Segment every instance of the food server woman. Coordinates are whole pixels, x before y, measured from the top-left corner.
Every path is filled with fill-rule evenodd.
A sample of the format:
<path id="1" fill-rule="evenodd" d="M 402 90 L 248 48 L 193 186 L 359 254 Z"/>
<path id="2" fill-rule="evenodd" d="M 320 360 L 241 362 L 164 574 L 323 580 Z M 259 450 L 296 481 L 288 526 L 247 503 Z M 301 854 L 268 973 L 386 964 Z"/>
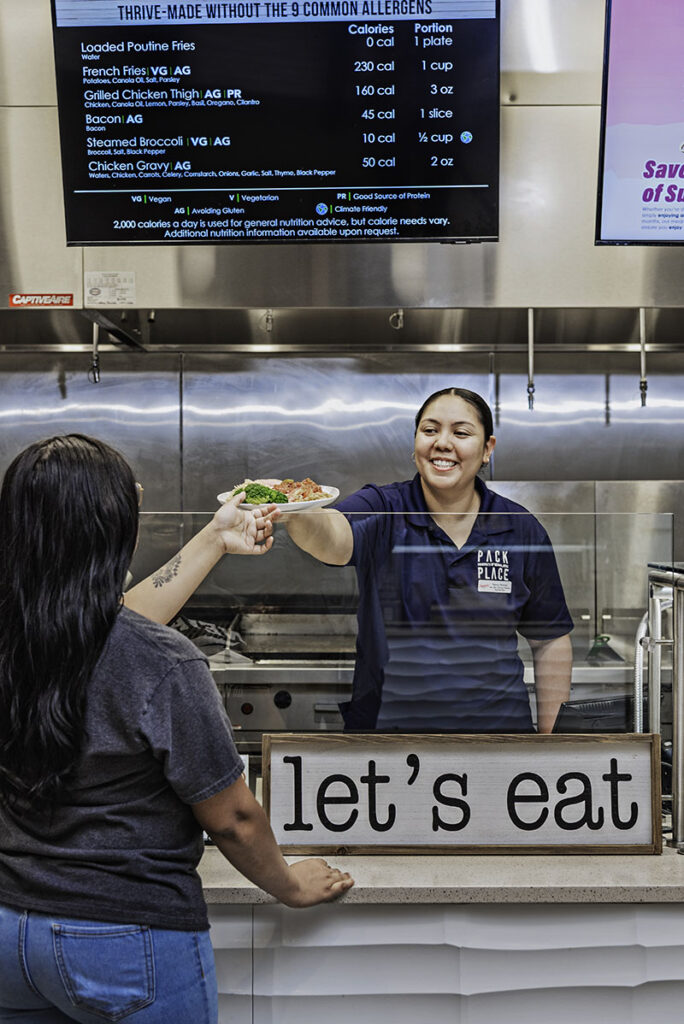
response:
<path id="1" fill-rule="evenodd" d="M 540 523 L 523 507 L 491 491 L 477 475 L 489 461 L 495 445 L 491 409 L 478 394 L 456 387 L 431 394 L 416 415 L 413 457 L 418 471 L 413 479 L 382 486 L 369 484 L 337 504 L 337 510 L 317 509 L 305 515 L 276 511 L 296 545 L 326 564 L 355 565 L 359 587 L 357 654 L 351 702 L 341 706 L 347 729 L 453 730 L 478 732 L 534 730 L 518 649 L 518 632 L 528 640 L 533 656 L 539 732 L 551 732 L 560 703 L 569 696 L 571 668 L 570 618 L 550 540 Z"/>

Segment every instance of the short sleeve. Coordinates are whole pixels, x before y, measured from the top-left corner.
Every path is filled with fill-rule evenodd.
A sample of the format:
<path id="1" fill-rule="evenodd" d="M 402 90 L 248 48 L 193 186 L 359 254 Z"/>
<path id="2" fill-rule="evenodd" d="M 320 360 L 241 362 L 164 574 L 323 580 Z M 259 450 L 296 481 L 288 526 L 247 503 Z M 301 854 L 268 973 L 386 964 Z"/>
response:
<path id="1" fill-rule="evenodd" d="M 374 560 L 373 556 L 381 542 L 381 536 L 386 527 L 386 518 L 378 513 L 387 512 L 387 503 L 381 488 L 373 484 L 365 484 L 362 488 L 337 503 L 335 509 L 343 513 L 351 526 L 353 537 L 353 552 L 348 564 L 359 568 L 372 566 Z"/>
<path id="2" fill-rule="evenodd" d="M 188 805 L 207 799 L 236 781 L 245 769 L 235 746 L 231 725 L 212 676 L 203 659 L 182 661 L 168 673 L 157 687 L 144 712 L 141 725 L 142 733 L 154 756 L 161 762 L 167 780 L 179 798 Z"/>
<path id="3" fill-rule="evenodd" d="M 526 638 L 532 640 L 550 640 L 567 634 L 575 627 L 565 600 L 563 588 L 550 538 L 541 525 L 537 523 L 538 530 L 528 543 L 529 549 L 526 561 L 525 579 L 530 595 L 522 610 L 518 631 Z"/>
<path id="4" fill-rule="evenodd" d="M 387 506 L 381 488 L 373 484 L 365 484 L 362 488 L 340 500 L 335 505 L 335 509 L 346 515 L 350 513 L 356 513 L 355 518 L 360 518 L 363 514 L 367 515 L 376 512 L 387 511 Z"/>
<path id="5" fill-rule="evenodd" d="M 349 515 L 348 520 L 353 534 L 353 551 L 348 564 L 354 566 L 361 571 L 376 572 L 383 563 L 390 546 L 389 532 L 390 528 L 389 516 L 382 514 L 371 514 L 367 516 Z"/>

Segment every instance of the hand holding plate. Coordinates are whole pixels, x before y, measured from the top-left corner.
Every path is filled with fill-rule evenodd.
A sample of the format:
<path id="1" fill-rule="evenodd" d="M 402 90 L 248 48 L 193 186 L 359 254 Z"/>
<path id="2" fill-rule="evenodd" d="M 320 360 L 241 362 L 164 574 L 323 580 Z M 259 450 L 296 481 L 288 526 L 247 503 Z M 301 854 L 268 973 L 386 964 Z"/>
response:
<path id="1" fill-rule="evenodd" d="M 272 532 L 273 526 L 268 516 L 263 514 L 263 509 L 257 510 L 259 514 L 241 507 L 244 502 L 244 492 L 239 493 L 223 501 L 213 518 L 212 523 L 225 553 L 258 555 L 266 553 L 271 547 L 273 542 Z M 266 506 L 267 510 L 273 506 Z"/>

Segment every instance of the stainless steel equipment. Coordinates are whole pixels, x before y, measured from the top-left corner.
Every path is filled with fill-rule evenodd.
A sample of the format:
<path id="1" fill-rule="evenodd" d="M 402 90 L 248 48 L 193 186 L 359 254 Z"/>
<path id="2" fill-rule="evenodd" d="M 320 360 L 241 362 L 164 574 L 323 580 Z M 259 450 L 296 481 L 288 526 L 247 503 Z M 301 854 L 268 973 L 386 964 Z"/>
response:
<path id="1" fill-rule="evenodd" d="M 241 753 L 260 755 L 262 732 L 281 731 L 340 731 L 343 725 L 337 704 L 350 698 L 355 654 L 356 620 L 353 614 L 337 613 L 323 614 L 281 612 L 268 609 L 241 613 L 232 621 L 228 649 L 210 659 L 210 667 L 234 727 L 237 744 Z"/>
<path id="2" fill-rule="evenodd" d="M 350 698 L 354 666 L 356 627 L 355 615 L 349 612 L 312 613 L 283 611 L 271 607 L 247 610 L 236 615 L 230 625 L 229 646 L 209 659 L 210 667 L 234 727 L 237 746 L 241 753 L 250 755 L 250 762 L 259 774 L 262 733 L 282 731 L 341 731 L 344 724 L 337 705 Z M 600 665 L 589 664 L 578 658 L 573 668 L 572 697 L 583 699 L 605 698 L 629 690 L 633 669 L 624 662 Z M 529 692 L 533 713 L 536 718 L 533 670 L 525 644 L 521 644 L 521 655 L 525 663 L 525 682 Z"/>
<path id="3" fill-rule="evenodd" d="M 649 594 L 648 633 L 643 639 L 642 646 L 649 652 L 649 679 L 651 699 L 656 694 L 656 699 L 650 701 L 649 727 L 652 732 L 661 732 L 659 693 L 661 689 L 661 653 L 663 648 L 672 650 L 672 838 L 670 842 L 680 853 L 684 851 L 684 566 L 681 562 L 668 565 L 650 565 L 648 575 Z M 670 602 L 672 606 L 672 636 L 663 638 L 663 612 Z"/>

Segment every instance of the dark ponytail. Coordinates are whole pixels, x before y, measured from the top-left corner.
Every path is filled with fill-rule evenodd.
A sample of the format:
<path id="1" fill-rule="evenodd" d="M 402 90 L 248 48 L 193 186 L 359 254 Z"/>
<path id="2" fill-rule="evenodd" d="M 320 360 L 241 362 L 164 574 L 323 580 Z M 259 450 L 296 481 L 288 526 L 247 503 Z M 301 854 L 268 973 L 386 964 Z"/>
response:
<path id="1" fill-rule="evenodd" d="M 87 685 L 119 610 L 126 572 L 135 548 L 138 525 L 137 496 L 133 474 L 122 456 L 108 445 L 82 434 L 53 437 L 30 446 L 16 457 L 6 472 L 0 492 L 0 801 L 13 803 L 20 799 L 54 806 L 61 801 L 79 756 L 83 740 Z"/>

